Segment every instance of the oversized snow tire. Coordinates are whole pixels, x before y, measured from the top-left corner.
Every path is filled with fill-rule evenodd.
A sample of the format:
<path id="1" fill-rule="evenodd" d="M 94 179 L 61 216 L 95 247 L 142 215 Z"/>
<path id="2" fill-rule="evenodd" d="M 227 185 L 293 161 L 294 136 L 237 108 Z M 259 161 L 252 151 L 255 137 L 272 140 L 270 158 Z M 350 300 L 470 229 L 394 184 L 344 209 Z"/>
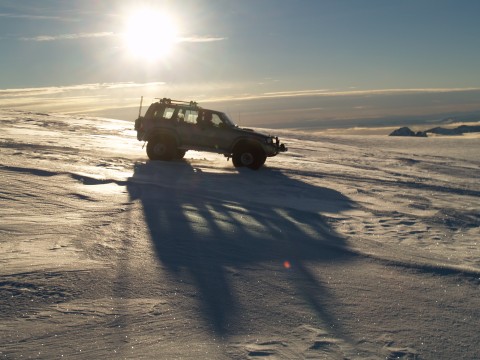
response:
<path id="1" fill-rule="evenodd" d="M 184 155 L 185 157 L 186 150 L 177 149 L 173 157 L 175 160 L 179 160 L 183 159 Z"/>
<path id="2" fill-rule="evenodd" d="M 266 161 L 266 156 L 262 148 L 258 146 L 252 145 L 248 145 L 250 146 L 245 145 L 240 147 L 233 153 L 232 160 L 234 167 L 247 167 L 254 170 L 258 170 Z"/>
<path id="3" fill-rule="evenodd" d="M 158 136 L 148 141 L 146 150 L 148 156 L 150 160 L 161 160 L 168 161 L 172 159 L 176 153 L 176 149 L 174 141 L 171 137 L 167 136 Z"/>

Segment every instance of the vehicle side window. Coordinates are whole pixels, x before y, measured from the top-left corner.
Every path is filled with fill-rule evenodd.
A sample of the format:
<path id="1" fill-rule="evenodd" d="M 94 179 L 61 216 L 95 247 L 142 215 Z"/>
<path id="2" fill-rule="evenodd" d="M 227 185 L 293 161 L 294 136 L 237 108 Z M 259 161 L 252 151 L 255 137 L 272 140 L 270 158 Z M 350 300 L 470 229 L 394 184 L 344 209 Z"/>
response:
<path id="1" fill-rule="evenodd" d="M 197 124 L 198 111 L 192 110 L 187 110 L 184 119 L 185 123 L 190 124 Z"/>
<path id="2" fill-rule="evenodd" d="M 159 110 L 155 110 L 153 114 L 153 118 L 157 120 L 162 119 L 163 115 L 163 109 L 157 109 Z"/>
<path id="3" fill-rule="evenodd" d="M 222 120 L 219 116 L 219 115 L 214 113 L 212 116 L 211 122 L 214 127 L 221 127 L 223 125 L 223 121 Z"/>
<path id="4" fill-rule="evenodd" d="M 186 110 L 184 109 L 178 109 L 178 114 L 177 112 L 176 118 L 178 122 L 184 122 Z"/>
<path id="5" fill-rule="evenodd" d="M 148 119 L 157 119 L 161 117 L 160 113 L 164 114 L 163 113 L 163 109 L 162 107 L 157 105 L 158 104 L 153 104 L 153 105 L 149 107 L 149 108 L 145 114 L 145 118 Z"/>
<path id="6" fill-rule="evenodd" d="M 171 119 L 175 111 L 175 108 L 171 107 L 167 107 L 167 109 L 166 107 L 163 115 L 163 118 L 167 119 Z"/>

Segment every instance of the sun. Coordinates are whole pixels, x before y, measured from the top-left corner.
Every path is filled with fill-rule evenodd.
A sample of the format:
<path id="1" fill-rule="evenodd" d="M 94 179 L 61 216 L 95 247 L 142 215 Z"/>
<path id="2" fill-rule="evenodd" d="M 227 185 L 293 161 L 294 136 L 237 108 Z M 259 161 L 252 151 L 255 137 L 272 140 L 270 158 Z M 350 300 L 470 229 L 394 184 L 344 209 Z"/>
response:
<path id="1" fill-rule="evenodd" d="M 144 9 L 134 13 L 127 18 L 124 36 L 125 45 L 130 55 L 147 60 L 154 61 L 167 57 L 171 53 L 174 46 L 178 39 L 178 29 L 174 18 L 169 14 L 165 12 L 156 11 L 149 9 Z"/>

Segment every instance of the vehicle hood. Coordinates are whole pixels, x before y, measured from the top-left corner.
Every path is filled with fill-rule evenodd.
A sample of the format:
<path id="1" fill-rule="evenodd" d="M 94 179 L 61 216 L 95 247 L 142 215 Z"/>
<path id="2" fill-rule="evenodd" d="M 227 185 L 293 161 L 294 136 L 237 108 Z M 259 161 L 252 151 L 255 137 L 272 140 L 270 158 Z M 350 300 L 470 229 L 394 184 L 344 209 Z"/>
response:
<path id="1" fill-rule="evenodd" d="M 250 136 L 253 134 L 259 137 L 266 138 L 271 137 L 271 135 L 264 133 L 259 132 L 255 130 L 248 128 L 242 128 L 237 126 L 236 128 L 235 128 L 237 132 L 247 134 Z"/>

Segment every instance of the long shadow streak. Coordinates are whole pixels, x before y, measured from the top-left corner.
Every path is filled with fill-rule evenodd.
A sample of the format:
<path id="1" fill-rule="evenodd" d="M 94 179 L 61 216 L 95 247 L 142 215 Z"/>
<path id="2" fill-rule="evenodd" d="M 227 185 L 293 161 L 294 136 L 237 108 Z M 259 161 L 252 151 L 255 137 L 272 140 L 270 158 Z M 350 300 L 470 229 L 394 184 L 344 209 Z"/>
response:
<path id="1" fill-rule="evenodd" d="M 295 261 L 300 281 L 297 285 L 306 301 L 324 323 L 334 324 L 335 320 L 326 309 L 325 301 L 333 301 L 327 291 L 306 268 L 306 262 L 350 261 L 352 257 L 344 240 L 333 231 L 319 213 L 323 210 L 332 211 L 332 203 L 336 212 L 354 207 L 350 199 L 335 190 L 317 187 L 285 176 L 281 171 L 268 169 L 256 172 L 224 173 L 207 173 L 199 171 L 186 162 L 169 163 L 150 162 L 136 165 L 134 176 L 127 181 L 127 188 L 132 200 L 139 199 L 143 206 L 146 221 L 159 262 L 178 278 L 189 275 L 198 291 L 201 314 L 217 334 L 226 335 L 232 331 L 230 325 L 242 308 L 234 295 L 234 289 L 228 279 L 227 267 L 241 268 L 267 262 L 280 263 L 289 258 Z M 309 204 L 307 209 L 302 209 L 303 200 Z M 282 199 L 273 204 L 269 201 L 276 198 Z"/>

